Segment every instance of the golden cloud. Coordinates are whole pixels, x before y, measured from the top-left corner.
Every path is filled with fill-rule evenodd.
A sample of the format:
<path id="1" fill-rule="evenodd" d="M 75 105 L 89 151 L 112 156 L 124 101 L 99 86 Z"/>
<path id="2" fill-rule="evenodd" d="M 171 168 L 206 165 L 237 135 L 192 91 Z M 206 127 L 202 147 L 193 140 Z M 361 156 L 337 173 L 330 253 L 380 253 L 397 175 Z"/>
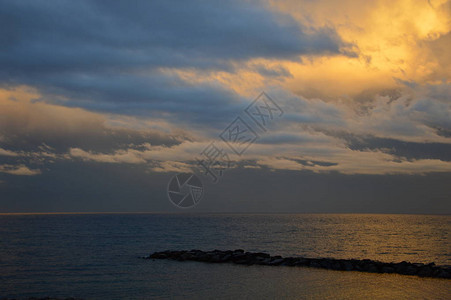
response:
<path id="1" fill-rule="evenodd" d="M 384 0 L 359 2 L 357 6 L 355 1 L 350 0 L 340 1 L 311 1 L 284 0 L 280 1 L 270 1 L 272 8 L 290 14 L 301 24 L 314 27 L 325 26 L 333 27 L 344 40 L 354 44 L 360 57 L 354 58 L 345 56 L 323 57 L 309 57 L 301 63 L 285 63 L 293 78 L 286 81 L 286 87 L 297 93 L 311 94 L 315 93 L 333 97 L 354 95 L 364 90 L 399 87 L 395 78 L 422 83 L 435 83 L 442 80 L 444 71 L 450 60 L 449 56 L 439 55 L 433 48 L 440 48 L 438 52 L 442 50 L 447 51 L 445 46 L 439 44 L 448 43 L 449 50 L 449 38 L 451 13 L 449 1 L 418 1 L 412 0 L 390 1 Z M 449 68 L 446 75 L 449 79 Z"/>

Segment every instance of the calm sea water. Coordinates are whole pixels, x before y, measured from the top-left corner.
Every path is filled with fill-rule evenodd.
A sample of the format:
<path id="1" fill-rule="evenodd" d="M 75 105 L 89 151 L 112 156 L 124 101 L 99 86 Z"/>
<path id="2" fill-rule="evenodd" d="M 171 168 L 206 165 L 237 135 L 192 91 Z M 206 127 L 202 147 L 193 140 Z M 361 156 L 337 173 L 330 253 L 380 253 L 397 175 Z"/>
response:
<path id="1" fill-rule="evenodd" d="M 67 214 L 63 215 L 0 215 L 0 297 L 25 297 L 36 296 L 79 297 L 89 299 L 153 299 L 157 298 L 238 299 L 272 299 L 276 298 L 309 299 L 419 299 L 451 299 L 451 285 L 449 280 L 396 275 L 333 271 L 305 268 L 250 266 L 157 260 L 143 260 L 138 258 L 151 252 L 169 249 L 199 249 L 204 250 L 241 248 L 250 251 L 263 251 L 276 255 L 293 256 L 373 259 L 388 262 L 394 261 L 429 262 L 451 265 L 451 244 L 449 235 L 451 216 L 387 215 L 224 215 L 148 214 Z"/>

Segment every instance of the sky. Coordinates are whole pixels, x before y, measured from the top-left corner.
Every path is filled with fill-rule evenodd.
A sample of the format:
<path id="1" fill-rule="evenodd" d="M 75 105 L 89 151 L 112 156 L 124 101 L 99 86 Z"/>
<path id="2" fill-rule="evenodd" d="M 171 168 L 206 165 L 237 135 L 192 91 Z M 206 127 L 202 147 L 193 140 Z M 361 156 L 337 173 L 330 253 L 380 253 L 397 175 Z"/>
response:
<path id="1" fill-rule="evenodd" d="M 451 214 L 451 21 L 451 1 L 434 0 L 364 1 L 343 0 L 181 1 L 22 1 L 0 0 L 0 212 L 181 212 L 168 200 L 167 189 L 170 178 L 179 173 L 197 174 L 204 188 L 202 200 L 190 212 L 396 213 Z M 206 169 L 202 163 L 211 149 L 217 149 L 223 162 Z M 235 128 L 251 135 L 232 140 Z"/>

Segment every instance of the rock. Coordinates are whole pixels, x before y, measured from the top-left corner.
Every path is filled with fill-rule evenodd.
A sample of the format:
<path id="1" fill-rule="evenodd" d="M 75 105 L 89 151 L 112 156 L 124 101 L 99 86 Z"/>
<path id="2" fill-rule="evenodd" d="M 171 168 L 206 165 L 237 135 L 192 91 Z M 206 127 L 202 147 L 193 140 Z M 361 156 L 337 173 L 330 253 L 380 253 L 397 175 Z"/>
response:
<path id="1" fill-rule="evenodd" d="M 321 268 L 321 267 L 320 263 L 314 260 L 313 260 L 309 262 L 309 265 L 310 267 Z"/>
<path id="2" fill-rule="evenodd" d="M 345 261 L 341 263 L 342 267 L 342 270 L 349 271 L 353 270 L 354 268 L 351 262 L 349 261 Z"/>
<path id="3" fill-rule="evenodd" d="M 451 273 L 449 271 L 442 269 L 440 269 L 438 273 L 435 275 L 439 278 L 449 278 L 447 279 L 451 278 Z"/>
<path id="4" fill-rule="evenodd" d="M 403 274 L 405 272 L 408 265 L 408 263 L 404 261 L 402 262 L 401 262 L 397 264 L 395 264 L 395 269 L 397 273 L 399 273 Z"/>
<path id="5" fill-rule="evenodd" d="M 413 266 L 409 266 L 405 269 L 405 273 L 402 274 L 409 275 L 416 275 L 418 271 L 416 270 L 418 269 Z"/>
<path id="6" fill-rule="evenodd" d="M 334 261 L 333 263 L 332 261 L 331 268 L 334 270 L 342 270 L 340 263 L 338 261 Z"/>
<path id="7" fill-rule="evenodd" d="M 203 261 L 206 262 L 210 260 L 210 256 L 206 253 L 203 253 L 199 255 L 198 258 L 199 261 Z"/>
<path id="8" fill-rule="evenodd" d="M 193 258 L 193 255 L 188 253 L 184 253 L 180 255 L 177 260 L 181 261 L 190 260 Z"/>
<path id="9" fill-rule="evenodd" d="M 375 267 L 377 266 L 373 264 L 369 264 L 366 269 L 369 272 L 374 273 L 378 273 L 379 271 L 377 267 Z"/>
<path id="10" fill-rule="evenodd" d="M 270 258 L 270 255 L 266 253 L 257 252 L 259 253 L 254 253 L 255 256 L 260 257 L 266 258 Z"/>
<path id="11" fill-rule="evenodd" d="M 181 261 L 191 260 L 212 263 L 231 263 L 247 265 L 259 264 L 259 265 L 282 266 L 306 266 L 318 268 L 337 270 L 344 270 L 348 271 L 352 270 L 377 273 L 395 273 L 407 275 L 415 275 L 424 277 L 451 278 L 451 266 L 437 266 L 433 263 L 428 264 L 403 262 L 397 263 L 384 263 L 367 259 L 361 260 L 357 260 L 353 259 L 349 260 L 326 258 L 317 259 L 313 258 L 294 257 L 270 256 L 269 254 L 261 252 L 254 253 L 245 251 L 241 249 L 223 251 L 217 249 L 207 252 L 196 249 L 188 251 L 183 250 L 155 252 L 144 258 L 147 259 L 167 259 Z"/>
<path id="12" fill-rule="evenodd" d="M 383 266 L 381 270 L 382 272 L 383 273 L 394 273 L 395 271 L 396 270 L 392 267 L 388 266 L 384 266 L 384 268 Z"/>
<path id="13" fill-rule="evenodd" d="M 395 267 L 396 273 L 402 274 L 405 275 L 413 275 L 417 274 L 417 269 L 414 265 L 404 261 L 403 262 L 396 264 Z"/>
<path id="14" fill-rule="evenodd" d="M 232 256 L 232 259 L 233 261 L 245 259 L 246 257 L 247 256 L 243 253 L 241 253 L 235 254 L 235 252 Z"/>
<path id="15" fill-rule="evenodd" d="M 234 263 L 237 264 L 249 264 L 249 261 L 247 259 L 243 258 L 243 259 L 234 260 Z"/>
<path id="16" fill-rule="evenodd" d="M 156 252 L 157 253 L 152 253 L 154 254 L 150 255 L 150 258 L 161 259 L 165 259 L 169 257 L 166 253 Z"/>
<path id="17" fill-rule="evenodd" d="M 363 267 L 357 264 L 355 265 L 353 265 L 354 270 L 361 271 L 361 272 L 366 271 Z"/>
<path id="18" fill-rule="evenodd" d="M 321 259 L 319 263 L 321 267 L 327 269 L 331 269 L 331 261 L 327 259 Z"/>
<path id="19" fill-rule="evenodd" d="M 217 263 L 222 262 L 221 257 L 220 255 L 216 254 L 214 255 L 212 255 L 209 261 L 215 263 Z"/>
<path id="20" fill-rule="evenodd" d="M 281 258 L 277 258 L 273 257 L 276 259 L 272 259 L 269 264 L 269 265 L 274 266 L 280 265 L 284 260 Z"/>
<path id="21" fill-rule="evenodd" d="M 304 258 L 298 258 L 300 257 L 296 258 L 294 265 L 297 266 L 308 266 L 309 260 Z"/>
<path id="22" fill-rule="evenodd" d="M 420 268 L 424 266 L 424 264 L 422 263 L 412 263 L 413 266 L 417 268 Z"/>
<path id="23" fill-rule="evenodd" d="M 232 256 L 231 254 L 226 254 L 221 258 L 221 262 L 227 262 L 231 260 Z"/>
<path id="24" fill-rule="evenodd" d="M 420 267 L 418 272 L 417 275 L 423 277 L 428 277 L 432 276 L 433 272 L 433 269 L 429 266 L 422 266 L 424 267 Z"/>
<path id="25" fill-rule="evenodd" d="M 297 260 L 295 259 L 297 258 L 289 257 L 288 258 L 284 258 L 282 264 L 282 265 L 289 266 L 294 266 Z"/>

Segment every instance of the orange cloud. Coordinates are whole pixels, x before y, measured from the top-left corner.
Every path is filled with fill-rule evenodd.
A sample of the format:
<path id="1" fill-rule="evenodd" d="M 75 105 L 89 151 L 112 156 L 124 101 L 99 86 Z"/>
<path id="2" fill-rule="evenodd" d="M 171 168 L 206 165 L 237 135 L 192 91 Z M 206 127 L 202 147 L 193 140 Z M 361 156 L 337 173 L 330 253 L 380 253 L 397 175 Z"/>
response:
<path id="1" fill-rule="evenodd" d="M 445 38 L 450 31 L 450 3 L 446 1 L 389 1 L 385 0 L 361 2 L 356 5 L 356 1 L 301 1 L 284 0 L 270 2 L 273 8 L 291 14 L 299 23 L 309 26 L 329 26 L 335 28 L 344 40 L 354 44 L 359 54 L 359 58 L 352 58 L 344 56 L 336 57 L 310 57 L 302 63 L 286 63 L 287 67 L 294 76 L 286 82 L 286 87 L 295 92 L 308 94 L 313 92 L 332 97 L 354 95 L 364 90 L 399 87 L 395 78 L 423 83 L 432 83 L 442 79 L 444 64 L 442 60 L 450 60 L 431 52 L 431 43 Z"/>

